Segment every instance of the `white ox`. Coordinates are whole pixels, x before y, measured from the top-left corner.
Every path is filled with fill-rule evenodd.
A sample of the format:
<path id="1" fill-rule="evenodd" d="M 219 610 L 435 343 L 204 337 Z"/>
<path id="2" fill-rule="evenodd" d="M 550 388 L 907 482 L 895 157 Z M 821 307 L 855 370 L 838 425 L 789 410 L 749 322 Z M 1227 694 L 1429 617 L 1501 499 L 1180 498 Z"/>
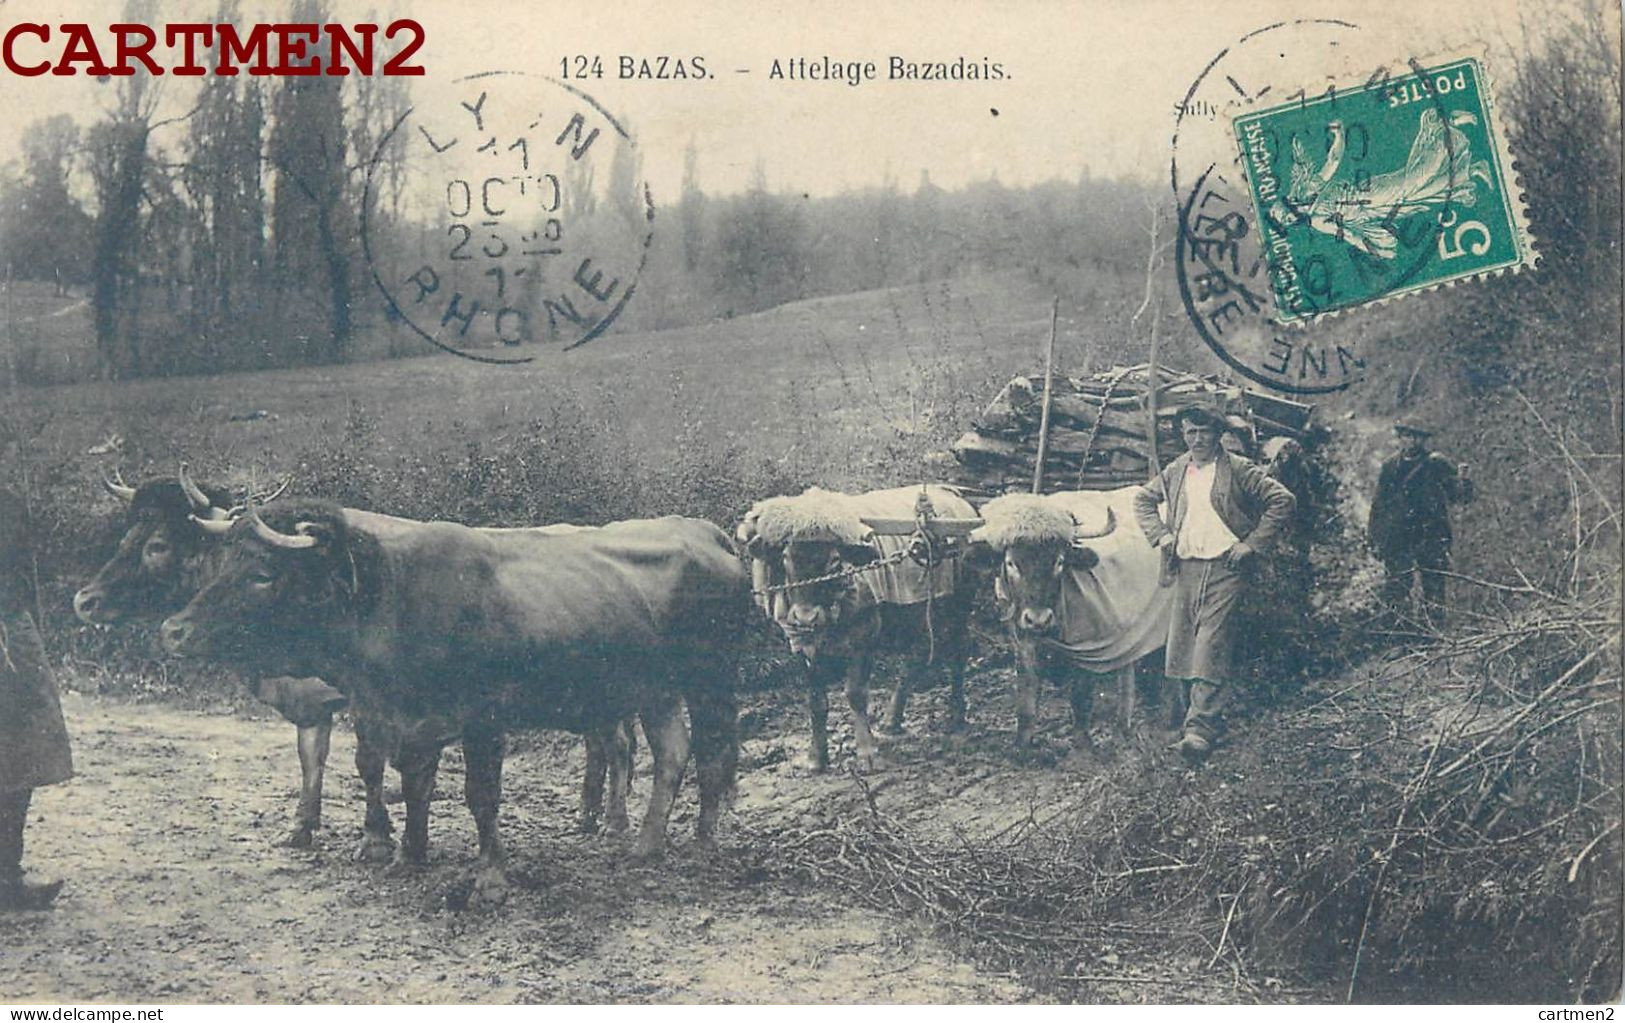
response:
<path id="1" fill-rule="evenodd" d="M 1018 743 L 1033 741 L 1041 680 L 1050 680 L 1070 688 L 1075 742 L 1087 744 L 1097 674 L 1114 673 L 1119 681 L 1119 706 L 1125 733 L 1133 714 L 1135 661 L 1165 645 L 1174 591 L 1159 584 L 1160 556 L 1138 527 L 1133 509 L 1134 485 L 1111 491 L 1071 491 L 1042 496 L 1016 494 L 995 498 L 981 509 L 985 524 L 971 534 L 972 550 L 998 557 L 994 590 L 1022 666 L 1018 689 Z"/>
<path id="2" fill-rule="evenodd" d="M 812 733 L 811 766 L 819 771 L 828 768 L 827 684 L 843 673 L 859 760 L 872 768 L 876 754 L 868 709 L 869 681 L 877 653 L 894 648 L 914 652 L 919 660 L 898 680 L 886 718 L 887 732 L 900 733 L 906 704 L 915 681 L 934 662 L 947 664 L 952 677 L 952 729 L 962 730 L 966 721 L 963 683 L 972 582 L 957 561 L 942 561 L 929 570 L 913 558 L 871 568 L 876 561 L 899 556 L 911 542 L 907 536 L 875 536 L 864 520 L 912 520 L 922 488 L 913 486 L 852 495 L 812 488 L 798 496 L 772 498 L 756 503 L 737 528 L 735 537 L 751 559 L 753 588 L 758 606 L 781 627 L 793 653 L 799 654 L 807 665 Z M 923 487 L 936 517 L 964 520 L 976 515 L 968 502 L 947 487 Z"/>

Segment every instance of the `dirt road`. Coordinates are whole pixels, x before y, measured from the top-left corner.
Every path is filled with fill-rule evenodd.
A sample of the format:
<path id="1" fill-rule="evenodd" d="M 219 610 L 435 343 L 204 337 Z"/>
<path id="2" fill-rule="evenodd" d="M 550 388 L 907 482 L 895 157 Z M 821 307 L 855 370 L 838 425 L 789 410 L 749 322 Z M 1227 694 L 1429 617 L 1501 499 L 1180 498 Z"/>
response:
<path id="1" fill-rule="evenodd" d="M 289 824 L 298 786 L 291 729 L 282 722 L 66 696 L 64 706 L 75 742 L 76 780 L 36 794 L 25 863 L 69 883 L 54 912 L 0 917 L 0 1001 L 269 1002 L 1020 1001 L 1030 993 L 1006 978 L 982 975 L 915 924 L 843 904 L 838 895 L 743 874 L 722 856 L 706 860 L 689 852 L 694 794 L 687 786 L 674 825 L 674 848 L 663 865 L 629 868 L 620 839 L 582 837 L 571 831 L 581 767 L 579 744 L 565 736 L 519 736 L 506 771 L 503 817 L 516 889 L 506 906 L 489 915 L 453 911 L 474 854 L 473 828 L 461 803 L 461 754 L 448 750 L 438 780 L 428 869 L 403 878 L 349 860 L 359 830 L 362 791 L 351 767 L 354 736 L 337 728 L 328 772 L 326 821 L 314 850 L 294 851 L 274 845 Z M 775 813 L 788 764 L 768 764 L 745 778 L 740 814 Z M 757 742 L 756 762 L 782 759 Z"/>

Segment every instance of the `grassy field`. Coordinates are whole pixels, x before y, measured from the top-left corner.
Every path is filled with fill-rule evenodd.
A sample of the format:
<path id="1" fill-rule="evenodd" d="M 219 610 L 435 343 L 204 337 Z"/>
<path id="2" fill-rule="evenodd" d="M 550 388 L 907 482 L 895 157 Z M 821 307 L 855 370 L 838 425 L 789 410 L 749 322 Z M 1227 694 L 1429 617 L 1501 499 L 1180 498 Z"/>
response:
<path id="1" fill-rule="evenodd" d="M 1033 365 L 1047 332 L 1047 296 L 1013 276 L 819 299 L 696 328 L 606 338 L 577 351 L 537 350 L 535 363 L 496 368 L 443 356 L 322 368 L 23 389 L 16 402 L 24 424 L 47 424 L 49 461 L 81 460 L 87 485 L 97 458 L 82 453 L 113 433 L 123 437 L 125 470 L 170 471 L 178 458 L 234 471 L 289 472 L 291 455 L 343 426 L 358 410 L 374 425 L 383 450 L 442 447 L 453 434 L 494 438 L 564 417 L 590 422 L 624 438 L 633 452 L 656 464 L 667 460 L 681 441 L 699 432 L 719 447 L 744 446 L 753 457 L 784 458 L 824 447 L 835 484 L 864 482 L 875 454 L 913 437 L 950 438 L 991 392 L 984 384 Z M 57 329 L 89 331 L 88 309 L 59 318 Z"/>

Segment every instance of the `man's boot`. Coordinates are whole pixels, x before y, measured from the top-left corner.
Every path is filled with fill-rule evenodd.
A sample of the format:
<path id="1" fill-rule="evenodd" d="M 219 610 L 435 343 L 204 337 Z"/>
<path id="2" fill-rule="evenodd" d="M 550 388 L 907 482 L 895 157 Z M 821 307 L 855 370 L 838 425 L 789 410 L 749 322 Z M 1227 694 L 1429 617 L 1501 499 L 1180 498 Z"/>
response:
<path id="1" fill-rule="evenodd" d="M 1181 756 L 1189 766 L 1194 767 L 1199 766 L 1206 761 L 1212 749 L 1212 745 L 1209 740 L 1193 732 L 1186 732 L 1181 740 L 1169 747 Z"/>
<path id="2" fill-rule="evenodd" d="M 23 872 L 20 865 L 23 853 L 23 834 L 32 793 L 30 789 L 0 791 L 0 912 L 43 909 L 49 906 L 62 889 L 63 882 L 59 881 L 43 884 L 31 884 L 23 880 Z"/>

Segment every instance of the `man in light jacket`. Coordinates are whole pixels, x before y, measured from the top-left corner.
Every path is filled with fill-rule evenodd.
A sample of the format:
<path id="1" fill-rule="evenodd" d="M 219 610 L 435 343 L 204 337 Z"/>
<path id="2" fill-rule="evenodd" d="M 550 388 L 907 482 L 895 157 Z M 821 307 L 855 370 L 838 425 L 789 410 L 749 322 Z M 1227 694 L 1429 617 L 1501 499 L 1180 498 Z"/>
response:
<path id="1" fill-rule="evenodd" d="M 1248 577 L 1248 566 L 1258 552 L 1267 550 L 1292 517 L 1296 502 L 1291 492 L 1255 464 L 1222 449 L 1219 441 L 1226 422 L 1219 413 L 1200 404 L 1181 408 L 1174 419 L 1188 449 L 1135 495 L 1135 512 L 1143 533 L 1163 554 L 1163 584 L 1177 587 L 1166 649 L 1166 678 L 1184 680 L 1187 709 L 1181 738 L 1172 746 L 1192 765 L 1204 761 L 1222 730 L 1226 685 L 1231 679 L 1233 633 L 1228 623 Z M 1166 520 L 1158 513 L 1159 505 L 1165 506 Z"/>

